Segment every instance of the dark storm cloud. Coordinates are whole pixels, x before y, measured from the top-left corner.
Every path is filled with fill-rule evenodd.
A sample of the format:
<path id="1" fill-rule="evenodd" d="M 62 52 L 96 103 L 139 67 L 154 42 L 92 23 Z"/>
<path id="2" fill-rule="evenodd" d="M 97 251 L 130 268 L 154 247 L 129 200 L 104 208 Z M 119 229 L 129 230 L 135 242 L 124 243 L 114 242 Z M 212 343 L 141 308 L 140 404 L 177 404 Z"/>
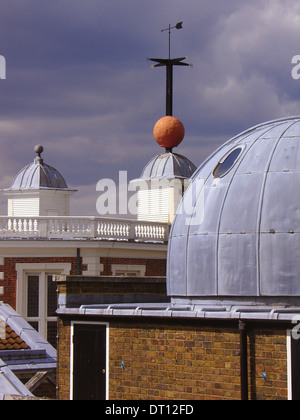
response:
<path id="1" fill-rule="evenodd" d="M 164 114 L 165 74 L 163 69 L 152 69 L 146 57 L 167 55 L 167 35 L 159 30 L 183 19 L 184 29 L 172 33 L 172 56 L 187 56 L 194 68 L 175 68 L 174 114 L 184 122 L 186 129 L 186 138 L 179 151 L 192 159 L 197 166 L 220 144 L 239 132 L 262 121 L 299 113 L 300 84 L 291 78 L 291 57 L 299 53 L 300 9 L 295 0 L 187 0 L 53 0 L 45 2 L 38 0 L 11 0 L 1 4 L 0 52 L 7 60 L 7 80 L 0 82 L 0 186 L 7 187 L 18 170 L 34 158 L 33 146 L 41 142 L 45 147 L 44 159 L 62 172 L 69 184 L 80 189 L 75 200 L 79 213 L 94 211 L 96 198 L 95 185 L 100 178 L 118 178 L 118 170 L 129 170 L 129 178 L 137 177 L 148 160 L 160 152 L 152 137 L 153 124 Z"/>

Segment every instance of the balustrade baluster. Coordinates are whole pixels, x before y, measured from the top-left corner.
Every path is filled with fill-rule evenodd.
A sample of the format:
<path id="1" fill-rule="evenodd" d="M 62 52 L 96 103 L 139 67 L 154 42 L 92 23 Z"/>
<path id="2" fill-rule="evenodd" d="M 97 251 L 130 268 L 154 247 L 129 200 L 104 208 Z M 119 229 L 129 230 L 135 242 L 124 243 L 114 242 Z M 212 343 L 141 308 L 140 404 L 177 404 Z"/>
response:
<path id="1" fill-rule="evenodd" d="M 169 233 L 169 226 L 165 224 L 137 221 L 119 220 L 91 217 L 92 218 L 64 217 L 38 217 L 34 218 L 30 217 L 0 217 L 0 237 L 19 236 L 20 238 L 23 236 L 27 238 L 31 236 L 35 237 L 50 238 L 70 238 L 74 237 L 79 238 L 90 238 L 118 240 L 128 240 L 167 241 Z"/>

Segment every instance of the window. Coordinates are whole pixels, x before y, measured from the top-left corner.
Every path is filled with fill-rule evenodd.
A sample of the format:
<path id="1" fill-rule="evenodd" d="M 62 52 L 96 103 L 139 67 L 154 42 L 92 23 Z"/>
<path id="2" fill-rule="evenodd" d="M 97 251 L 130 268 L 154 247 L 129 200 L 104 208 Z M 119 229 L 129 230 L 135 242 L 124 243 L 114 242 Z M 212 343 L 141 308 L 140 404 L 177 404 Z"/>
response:
<path id="1" fill-rule="evenodd" d="M 56 283 L 52 281 L 54 275 L 64 274 L 69 276 L 71 269 L 71 263 L 16 263 L 17 279 L 17 312 L 26 320 L 48 341 L 56 348 L 57 320 L 56 314 L 57 304 Z"/>
<path id="2" fill-rule="evenodd" d="M 135 271 L 128 271 L 116 270 L 115 274 L 116 276 L 129 277 L 137 277 L 139 276 L 139 272 Z"/>
<path id="3" fill-rule="evenodd" d="M 128 265 L 116 264 L 112 264 L 111 268 L 113 277 L 114 276 L 133 277 L 144 277 L 146 272 L 146 265 Z"/>
<path id="4" fill-rule="evenodd" d="M 53 280 L 53 274 L 42 273 L 38 274 L 31 274 L 27 275 L 27 290 L 26 319 L 41 335 L 55 347 L 56 347 L 57 324 L 56 319 L 57 299 L 56 284 Z"/>
<path id="5" fill-rule="evenodd" d="M 39 316 L 39 276 L 34 275 L 30 275 L 29 277 L 28 275 L 27 286 L 27 315 L 28 319 L 31 318 L 38 318 Z"/>
<path id="6" fill-rule="evenodd" d="M 213 176 L 216 178 L 220 178 L 227 174 L 232 167 L 233 167 L 237 160 L 243 148 L 239 147 L 234 150 L 228 155 L 227 155 L 220 161 L 216 167 L 213 172 Z"/>

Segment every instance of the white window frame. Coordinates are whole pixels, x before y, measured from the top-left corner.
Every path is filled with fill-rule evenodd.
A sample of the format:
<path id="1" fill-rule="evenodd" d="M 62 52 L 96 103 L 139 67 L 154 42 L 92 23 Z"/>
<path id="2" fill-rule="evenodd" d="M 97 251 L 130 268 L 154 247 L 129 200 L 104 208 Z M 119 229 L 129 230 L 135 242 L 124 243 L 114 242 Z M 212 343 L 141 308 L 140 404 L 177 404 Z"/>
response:
<path id="1" fill-rule="evenodd" d="M 73 400 L 73 372 L 74 350 L 74 339 L 73 341 L 74 335 L 75 325 L 99 325 L 106 326 L 106 400 L 109 400 L 109 323 L 105 322 L 98 322 L 78 321 L 71 321 L 70 338 L 70 346 L 71 350 L 70 355 L 70 400 Z"/>
<path id="2" fill-rule="evenodd" d="M 291 401 L 292 401 L 292 359 L 291 346 L 291 342 L 292 330 L 287 330 L 287 368 L 288 388 L 288 400 Z"/>
<path id="3" fill-rule="evenodd" d="M 47 289 L 47 276 L 61 274 L 69 275 L 71 271 L 71 263 L 26 263 L 22 264 L 16 264 L 17 278 L 17 311 L 23 318 L 29 322 L 39 322 L 39 333 L 47 340 L 47 322 L 51 321 L 51 319 L 56 320 L 56 317 L 47 317 Z M 39 276 L 39 283 L 40 287 L 39 294 L 39 316 L 31 320 L 31 317 L 27 317 L 27 299 L 28 283 L 27 279 L 29 275 L 35 276 Z"/>
<path id="4" fill-rule="evenodd" d="M 57 316 L 48 316 L 48 276 L 52 276 L 58 274 L 57 272 L 53 273 L 47 272 L 41 271 L 43 272 L 27 273 L 26 276 L 25 287 L 26 313 L 24 317 L 29 323 L 38 322 L 38 330 L 39 334 L 47 340 L 48 334 L 48 322 L 53 322 L 57 321 Z M 28 277 L 35 276 L 39 278 L 39 290 L 38 313 L 39 315 L 36 317 L 28 317 Z"/>
<path id="5" fill-rule="evenodd" d="M 132 265 L 112 264 L 111 267 L 112 275 L 114 276 L 118 276 L 117 272 L 121 272 L 128 273 L 130 276 L 130 273 L 134 272 L 137 276 L 138 277 L 145 277 L 146 271 L 146 265 Z"/>

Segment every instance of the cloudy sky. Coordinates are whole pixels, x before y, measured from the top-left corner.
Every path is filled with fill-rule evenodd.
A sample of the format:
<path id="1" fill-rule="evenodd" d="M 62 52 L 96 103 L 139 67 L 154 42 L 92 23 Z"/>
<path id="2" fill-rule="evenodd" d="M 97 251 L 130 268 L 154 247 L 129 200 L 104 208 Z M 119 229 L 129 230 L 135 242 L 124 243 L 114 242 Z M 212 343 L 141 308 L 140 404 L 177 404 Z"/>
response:
<path id="1" fill-rule="evenodd" d="M 300 82 L 291 77 L 292 57 L 300 54 L 300 2 L 292 0 L 20 0 L 0 0 L 0 54 L 6 58 L 7 80 L 0 80 L 0 188 L 9 187 L 16 173 L 34 158 L 33 149 L 36 144 L 44 145 L 44 160 L 62 173 L 69 185 L 79 190 L 72 200 L 72 215 L 96 215 L 97 181 L 103 178 L 118 179 L 119 170 L 127 170 L 129 179 L 138 178 L 147 161 L 161 152 L 152 135 L 153 125 L 165 113 L 165 69 L 152 69 L 147 57 L 168 57 L 168 35 L 159 31 L 182 20 L 184 29 L 172 32 L 172 57 L 187 56 L 193 67 L 174 68 L 174 113 L 186 126 L 186 138 L 176 152 L 186 155 L 198 166 L 214 149 L 234 135 L 263 121 L 300 114 Z M 7 213 L 2 199 L 1 214 Z"/>

